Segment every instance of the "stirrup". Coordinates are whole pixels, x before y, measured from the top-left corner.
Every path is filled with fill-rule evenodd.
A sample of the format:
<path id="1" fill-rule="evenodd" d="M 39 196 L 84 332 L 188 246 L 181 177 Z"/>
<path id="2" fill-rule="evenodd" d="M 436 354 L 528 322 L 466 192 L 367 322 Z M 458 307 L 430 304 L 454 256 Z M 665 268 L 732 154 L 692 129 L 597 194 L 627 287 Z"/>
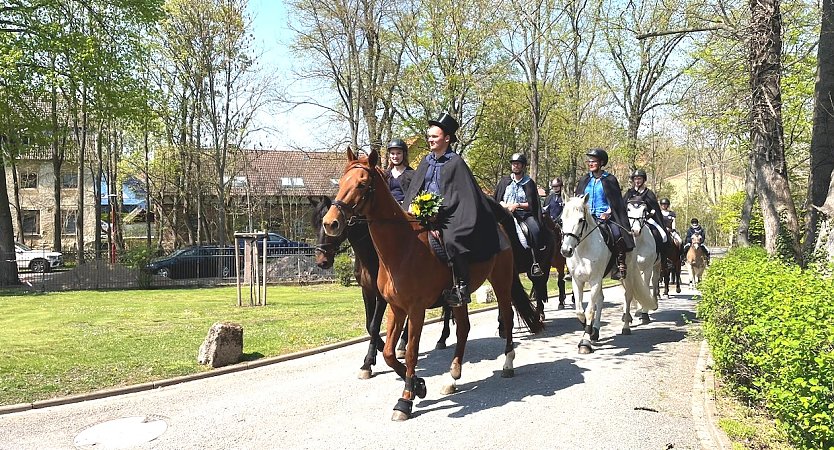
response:
<path id="1" fill-rule="evenodd" d="M 531 267 L 530 272 L 531 270 L 531 275 L 535 277 L 543 276 L 545 274 L 544 273 L 539 264 L 539 263 L 535 262 Z"/>

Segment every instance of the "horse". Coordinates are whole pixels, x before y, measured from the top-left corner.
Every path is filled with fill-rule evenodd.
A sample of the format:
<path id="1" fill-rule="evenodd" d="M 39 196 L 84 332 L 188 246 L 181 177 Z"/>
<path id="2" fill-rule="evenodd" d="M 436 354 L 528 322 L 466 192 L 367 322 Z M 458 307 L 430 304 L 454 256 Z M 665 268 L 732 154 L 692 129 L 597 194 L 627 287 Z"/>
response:
<path id="1" fill-rule="evenodd" d="M 416 376 L 419 345 L 425 317 L 425 310 L 437 302 L 453 283 L 451 269 L 435 255 L 429 240 L 430 231 L 406 213 L 391 195 L 383 173 L 377 166 L 379 155 L 375 148 L 365 157 L 358 159 L 348 147 L 346 165 L 340 180 L 336 199 L 322 221 L 323 228 L 328 235 L 337 236 L 350 221 L 361 215 L 365 216 L 374 246 L 379 257 L 380 268 L 377 280 L 378 289 L 390 306 L 387 318 L 387 336 L 399 336 L 407 316 L 410 322 L 405 364 L 396 359 L 393 339 L 387 339 L 383 352 L 384 361 L 404 380 L 405 385 L 402 396 L 395 405 L 392 420 L 403 421 L 411 418 L 414 398 L 424 398 L 427 393 L 425 380 Z M 472 262 L 470 266 L 470 286 L 476 288 L 489 278 L 497 298 L 505 342 L 502 377 L 514 377 L 513 308 L 531 332 L 537 333 L 543 329 L 543 324 L 525 291 L 515 270 L 511 248 L 505 248 L 485 261 Z M 453 309 L 456 325 L 457 344 L 449 372 L 451 381 L 442 387 L 441 394 L 451 394 L 457 390 L 456 381 L 461 378 L 463 358 L 470 326 L 467 304 Z M 499 232 L 507 238 L 504 229 L 499 227 Z"/>
<path id="2" fill-rule="evenodd" d="M 553 251 L 550 263 L 551 268 L 555 268 L 557 272 L 557 284 L 559 291 L 559 298 L 558 309 L 565 309 L 565 303 L 566 294 L 565 283 L 566 259 L 560 251 Z M 562 231 L 561 224 L 553 220 L 546 212 L 542 217 L 542 221 L 546 228 L 550 231 L 553 238 L 553 249 L 560 249 L 562 243 Z"/>
<path id="3" fill-rule="evenodd" d="M 358 374 L 359 379 L 369 379 L 373 375 L 372 368 L 376 363 L 376 355 L 384 346 L 384 342 L 380 337 L 381 326 L 387 303 L 378 290 L 376 281 L 379 268 L 379 260 L 372 242 L 367 222 L 357 221 L 343 230 L 345 231 L 337 236 L 330 236 L 323 232 L 322 219 L 332 205 L 332 200 L 326 196 L 321 198 L 309 197 L 312 208 L 311 221 L 313 228 L 317 230 L 316 259 L 317 266 L 324 269 L 332 267 L 336 255 L 343 242 L 347 239 L 354 251 L 355 259 L 354 275 L 362 290 L 366 321 L 366 329 L 370 337 L 368 349 Z M 435 349 L 445 349 L 447 339 L 450 335 L 451 308 L 444 305 L 442 313 L 443 327 L 440 337 L 436 344 Z M 407 336 L 407 324 L 403 330 L 397 349 L 397 356 L 403 358 Z"/>
<path id="4" fill-rule="evenodd" d="M 588 194 L 577 197 L 573 197 L 566 202 L 562 213 L 563 231 L 561 252 L 566 258 L 567 265 L 571 275 L 573 286 L 573 293 L 576 299 L 575 313 L 585 328 L 578 347 L 580 354 L 593 353 L 592 342 L 599 339 L 601 309 L 603 305 L 602 280 L 614 267 L 611 251 L 606 244 L 602 232 L 588 207 Z M 657 302 L 652 296 L 637 269 L 635 251 L 626 253 L 626 264 L 633 269 L 627 271 L 627 276 L 620 280 L 627 293 L 625 297 L 622 334 L 627 335 L 631 334 L 630 325 L 632 318 L 630 311 L 630 300 L 635 298 L 644 310 L 657 310 Z M 591 299 L 583 310 L 582 308 L 585 284 L 589 284 Z"/>
<path id="5" fill-rule="evenodd" d="M 682 252 L 682 243 L 678 235 L 667 228 L 667 232 L 671 240 L 665 248 L 662 257 L 663 261 L 661 265 L 661 278 L 664 283 L 664 294 L 665 298 L 669 298 L 669 287 L 671 283 L 676 283 L 676 293 L 681 293 L 681 269 L 683 257 Z"/>
<path id="6" fill-rule="evenodd" d="M 656 242 L 647 220 L 649 213 L 646 202 L 636 197 L 627 203 L 627 214 L 631 233 L 634 237 L 635 247 L 633 251 L 636 257 L 636 268 L 640 270 L 645 285 L 649 287 L 655 300 L 659 300 L 660 261 Z M 650 320 L 648 311 L 641 308 L 637 314 L 643 324 L 648 324 Z M 627 291 L 626 295 L 631 295 Z"/>
<path id="7" fill-rule="evenodd" d="M 497 202 L 488 197 L 492 210 L 498 221 L 508 233 L 512 247 L 516 271 L 520 274 L 524 272 L 532 283 L 532 288 L 530 292 L 530 298 L 536 302 L 536 307 L 542 321 L 544 320 L 544 303 L 548 301 L 547 285 L 548 283 L 553 255 L 557 254 L 554 236 L 550 229 L 543 227 L 541 231 L 540 239 L 544 245 L 537 253 L 537 259 L 533 257 L 532 250 L 523 246 L 516 231 L 515 224 L 515 219 L 512 214 Z M 538 264 L 542 274 L 534 274 L 532 268 L 534 262 Z M 560 296 L 560 303 L 564 308 L 564 300 Z"/>
<path id="8" fill-rule="evenodd" d="M 686 255 L 686 260 L 690 273 L 690 286 L 694 288 L 701 281 L 706 265 L 706 254 L 701 244 L 703 238 L 701 234 L 697 233 L 692 235 L 691 243 Z"/>

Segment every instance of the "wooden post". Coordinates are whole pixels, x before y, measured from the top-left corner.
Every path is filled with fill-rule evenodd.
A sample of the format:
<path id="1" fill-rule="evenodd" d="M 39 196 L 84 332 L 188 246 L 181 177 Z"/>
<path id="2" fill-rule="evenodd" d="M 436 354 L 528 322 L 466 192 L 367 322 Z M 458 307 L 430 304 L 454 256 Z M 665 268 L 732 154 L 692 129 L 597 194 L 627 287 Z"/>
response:
<path id="1" fill-rule="evenodd" d="M 240 260 L 240 254 L 238 245 L 239 245 L 238 237 L 234 237 L 234 242 L 235 269 L 236 286 L 237 288 L 237 303 L 240 308 L 242 305 L 241 285 Z"/>
<path id="2" fill-rule="evenodd" d="M 267 302 L 266 298 L 267 284 L 267 241 L 266 237 L 263 241 L 263 281 L 262 279 L 263 285 L 263 304 L 265 307 Z"/>

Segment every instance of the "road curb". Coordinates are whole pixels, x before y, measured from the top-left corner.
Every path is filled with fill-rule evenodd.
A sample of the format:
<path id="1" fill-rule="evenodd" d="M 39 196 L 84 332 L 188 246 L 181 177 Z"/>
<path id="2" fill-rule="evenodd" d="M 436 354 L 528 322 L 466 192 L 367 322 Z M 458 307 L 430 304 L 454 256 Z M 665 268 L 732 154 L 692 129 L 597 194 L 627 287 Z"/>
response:
<path id="1" fill-rule="evenodd" d="M 208 371 L 134 385 L 110 388 L 87 393 L 32 402 L 0 406 L 0 415 L 12 414 L 35 409 L 39 409 L 75 403 L 138 392 L 146 391 L 182 383 L 256 368 L 300 358 L 344 347 L 355 344 L 369 341 L 370 337 L 364 336 L 345 341 L 280 356 L 269 357 L 214 369 Z M 498 309 L 497 305 L 469 311 L 469 315 Z M 442 316 L 425 321 L 426 325 L 442 321 Z M 380 334 L 384 337 L 385 333 Z"/>
<path id="2" fill-rule="evenodd" d="M 728 450 L 732 449 L 732 444 L 726 434 L 718 425 L 718 415 L 715 405 L 716 386 L 712 366 L 712 356 L 707 340 L 702 340 L 693 381 L 692 400 L 692 413 L 700 425 L 697 433 L 702 449 L 713 449 Z"/>

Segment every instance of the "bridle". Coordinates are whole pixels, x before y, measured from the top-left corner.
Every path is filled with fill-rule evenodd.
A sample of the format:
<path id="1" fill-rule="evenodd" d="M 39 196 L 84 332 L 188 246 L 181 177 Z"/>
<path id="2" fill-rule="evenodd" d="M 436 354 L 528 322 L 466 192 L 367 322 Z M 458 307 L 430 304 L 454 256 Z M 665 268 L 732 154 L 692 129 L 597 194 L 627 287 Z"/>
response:
<path id="1" fill-rule="evenodd" d="M 636 205 L 643 205 L 644 209 L 643 208 L 643 213 L 641 217 L 635 217 L 628 215 L 629 222 L 629 226 L 633 229 L 633 224 L 634 226 L 635 220 L 639 225 L 639 229 L 642 230 L 643 226 L 645 226 L 647 219 L 647 212 L 645 209 L 646 203 L 642 201 L 638 202 L 629 202 L 629 204 Z"/>
<path id="2" fill-rule="evenodd" d="M 583 217 L 578 220 L 578 222 L 581 226 L 578 232 L 575 230 L 566 233 L 563 222 L 562 231 L 563 243 L 565 237 L 574 237 L 577 241 L 576 247 L 583 242 L 595 229 L 599 228 L 599 223 L 596 223 L 586 234 L 586 230 L 588 227 L 588 223 L 585 216 L 585 212 L 583 207 Z"/>
<path id="3" fill-rule="evenodd" d="M 351 206 L 338 199 L 334 200 L 333 204 L 338 210 L 343 219 L 344 219 L 347 226 L 352 226 L 360 221 L 368 221 L 355 212 L 363 206 L 364 206 L 364 202 L 370 199 L 374 192 L 374 186 L 373 179 L 374 173 L 373 169 L 359 163 L 356 163 L 348 168 L 345 172 L 355 169 L 361 169 L 369 173 L 370 181 L 362 193 L 359 200 L 355 206 Z"/>

